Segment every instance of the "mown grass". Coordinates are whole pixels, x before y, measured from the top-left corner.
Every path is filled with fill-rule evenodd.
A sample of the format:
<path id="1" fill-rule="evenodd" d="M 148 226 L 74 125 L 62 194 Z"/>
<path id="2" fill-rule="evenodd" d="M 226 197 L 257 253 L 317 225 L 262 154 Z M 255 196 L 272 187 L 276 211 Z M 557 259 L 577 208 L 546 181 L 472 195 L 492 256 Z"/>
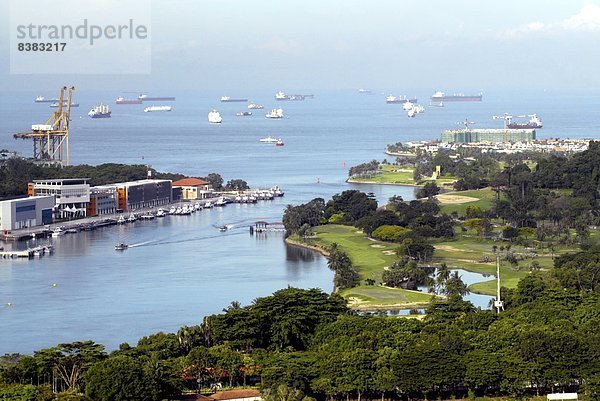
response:
<path id="1" fill-rule="evenodd" d="M 417 183 L 413 178 L 414 169 L 410 168 L 404 168 L 396 165 L 384 164 L 379 167 L 380 173 L 376 174 L 361 176 L 363 177 L 354 177 L 349 181 L 359 183 L 364 182 L 384 184 L 407 185 L 413 186 L 420 185 L 429 181 L 434 181 L 439 185 L 447 185 L 455 182 L 458 178 L 451 176 L 447 176 L 441 177 L 435 180 L 424 178 Z"/>
<path id="2" fill-rule="evenodd" d="M 493 206 L 496 193 L 489 187 L 478 190 L 458 191 L 448 193 L 449 195 L 470 197 L 478 199 L 478 200 L 461 203 L 443 203 L 443 196 L 439 199 L 442 213 L 450 214 L 456 212 L 460 215 L 465 215 L 468 206 L 478 206 L 485 210 Z"/>

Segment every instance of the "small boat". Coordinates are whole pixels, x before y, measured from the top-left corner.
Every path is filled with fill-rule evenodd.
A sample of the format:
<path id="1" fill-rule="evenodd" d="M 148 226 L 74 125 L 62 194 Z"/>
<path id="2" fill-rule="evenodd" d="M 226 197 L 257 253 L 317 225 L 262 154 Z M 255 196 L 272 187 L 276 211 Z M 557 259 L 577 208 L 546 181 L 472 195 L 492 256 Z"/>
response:
<path id="1" fill-rule="evenodd" d="M 122 215 L 121 214 L 117 220 L 117 224 L 124 224 L 126 221 L 125 217 Z"/>
<path id="2" fill-rule="evenodd" d="M 173 206 L 173 207 L 170 208 L 169 213 L 170 214 L 172 215 L 177 213 L 176 212 L 177 208 Z"/>
<path id="3" fill-rule="evenodd" d="M 223 197 L 221 197 L 217 199 L 214 205 L 217 207 L 222 207 L 226 205 L 227 203 Z"/>
<path id="4" fill-rule="evenodd" d="M 250 103 L 247 107 L 249 109 L 264 109 L 264 106 L 259 104 L 254 103 Z"/>
<path id="5" fill-rule="evenodd" d="M 166 212 L 161 208 L 159 208 L 156 214 L 156 217 L 164 217 L 166 216 Z"/>
<path id="6" fill-rule="evenodd" d="M 214 124 L 218 124 L 222 123 L 222 118 L 219 112 L 215 109 L 212 110 L 212 111 L 208 113 L 208 119 L 209 123 Z"/>
<path id="7" fill-rule="evenodd" d="M 277 109 L 273 109 L 268 113 L 266 114 L 266 118 L 273 119 L 280 119 L 284 118 L 283 109 L 279 108 Z"/>
<path id="8" fill-rule="evenodd" d="M 124 243 L 120 243 L 116 245 L 115 246 L 115 250 L 121 251 L 127 249 L 128 247 L 128 245 Z"/>
<path id="9" fill-rule="evenodd" d="M 225 225 L 223 225 L 219 227 L 219 231 L 222 231 L 223 232 L 228 230 L 228 227 Z"/>
<path id="10" fill-rule="evenodd" d="M 259 141 L 263 143 L 275 143 L 279 141 L 279 140 L 280 139 L 269 136 L 268 137 L 262 138 Z"/>
<path id="11" fill-rule="evenodd" d="M 155 217 L 152 213 L 148 212 L 140 216 L 142 220 L 151 220 L 155 218 Z"/>
<path id="12" fill-rule="evenodd" d="M 237 111 L 236 116 L 251 116 L 252 114 L 252 112 L 247 111 L 241 111 L 243 112 L 238 112 Z"/>
<path id="13" fill-rule="evenodd" d="M 66 234 L 66 231 L 61 227 L 57 227 L 53 229 L 52 232 L 51 236 L 55 238 L 62 236 Z"/>
<path id="14" fill-rule="evenodd" d="M 283 143 L 282 139 L 280 139 L 274 144 L 277 146 L 284 146 L 284 141 Z"/>
<path id="15" fill-rule="evenodd" d="M 149 106 L 144 109 L 144 112 L 167 112 L 172 110 L 172 106 Z"/>
<path id="16" fill-rule="evenodd" d="M 72 233 L 70 234 L 77 233 L 78 233 L 78 229 L 74 228 L 70 228 L 66 230 L 66 233 Z"/>
<path id="17" fill-rule="evenodd" d="M 204 204 L 204 208 L 212 208 L 214 206 L 212 202 L 208 201 Z"/>
<path id="18" fill-rule="evenodd" d="M 199 210 L 203 207 L 199 204 L 201 203 L 195 202 L 193 206 L 194 208 L 194 210 Z"/>
<path id="19" fill-rule="evenodd" d="M 130 222 L 135 222 L 137 220 L 137 216 L 133 213 L 131 213 L 127 220 Z"/>

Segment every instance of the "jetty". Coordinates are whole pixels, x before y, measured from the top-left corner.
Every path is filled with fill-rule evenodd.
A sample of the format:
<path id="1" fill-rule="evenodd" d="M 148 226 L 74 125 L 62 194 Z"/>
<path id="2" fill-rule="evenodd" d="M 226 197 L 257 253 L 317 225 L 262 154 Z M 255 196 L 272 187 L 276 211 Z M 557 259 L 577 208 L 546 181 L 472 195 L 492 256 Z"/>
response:
<path id="1" fill-rule="evenodd" d="M 45 254 L 49 254 L 53 252 L 53 248 L 52 245 L 42 245 L 44 246 L 39 246 L 31 248 L 24 250 L 14 250 L 8 251 L 0 250 L 0 258 L 5 259 L 23 258 L 30 259 L 36 256 L 41 256 Z"/>
<path id="2" fill-rule="evenodd" d="M 282 222 L 276 222 L 256 221 L 254 226 L 250 226 L 250 234 L 253 235 L 254 233 L 275 232 L 282 232 L 286 230 Z"/>

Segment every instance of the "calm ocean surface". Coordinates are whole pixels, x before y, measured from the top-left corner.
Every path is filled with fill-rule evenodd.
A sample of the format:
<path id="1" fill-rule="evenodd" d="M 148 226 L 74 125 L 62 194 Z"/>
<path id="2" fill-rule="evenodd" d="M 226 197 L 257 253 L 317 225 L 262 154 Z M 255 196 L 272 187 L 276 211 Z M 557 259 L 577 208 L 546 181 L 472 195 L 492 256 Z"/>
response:
<path id="1" fill-rule="evenodd" d="M 114 349 L 122 342 L 135 343 L 141 336 L 160 331 L 176 331 L 182 324 L 198 324 L 206 314 L 217 313 L 235 299 L 244 304 L 288 285 L 332 291 L 332 275 L 323 256 L 283 244 L 281 233 L 250 237 L 247 226 L 258 220 L 280 221 L 285 205 L 303 203 L 315 197 L 327 198 L 351 187 L 374 193 L 381 203 L 394 194 L 413 199 L 413 188 L 386 186 L 354 186 L 344 183 L 349 166 L 374 159 L 383 159 L 386 144 L 399 141 L 437 139 L 443 129 L 460 127 L 455 123 L 468 118 L 481 128 L 502 127 L 490 116 L 507 112 L 515 114 L 538 113 L 545 124 L 538 137 L 598 138 L 600 95 L 592 93 L 485 93 L 482 103 L 447 104 L 445 108 L 429 108 L 415 119 L 407 118 L 400 105 L 385 105 L 384 95 L 362 95 L 352 91 L 314 92 L 316 98 L 298 102 L 274 102 L 272 89 L 259 93 L 181 93 L 147 92 L 151 95 L 177 96 L 170 113 L 143 113 L 144 106 L 166 102 L 137 105 L 114 105 L 115 96 L 134 97 L 138 94 L 111 92 L 75 92 L 81 107 L 73 109 L 70 146 L 72 164 L 113 162 L 150 164 L 155 169 L 199 176 L 218 171 L 225 179 L 243 178 L 253 187 L 281 186 L 286 197 L 253 205 L 229 205 L 222 209 L 205 210 L 190 216 L 177 216 L 49 239 L 57 249 L 53 255 L 30 261 L 0 261 L 0 353 L 32 351 L 66 341 L 92 339 Z M 33 123 L 44 123 L 51 111 L 49 105 L 32 102 L 37 95 L 55 97 L 56 93 L 0 93 L 0 147 L 31 155 L 32 143 L 13 139 L 12 134 L 27 131 Z M 235 117 L 236 112 L 246 110 L 245 103 L 219 103 L 220 95 L 243 96 L 265 105 L 265 110 L 253 110 L 253 117 Z M 108 103 L 113 113 L 111 119 L 89 119 L 86 114 L 98 102 Z M 270 121 L 263 116 L 272 107 L 283 107 L 287 119 Z M 207 112 L 216 107 L 225 119 L 221 125 L 208 125 Z M 268 135 L 284 138 L 284 148 L 257 142 Z M 405 94 L 416 94 L 424 106 L 433 90 L 422 90 Z M 124 252 L 113 251 L 117 241 L 135 245 Z M 485 308 L 488 298 L 474 297 L 472 301 Z M 216 228 L 225 223 L 233 228 L 223 233 Z M 33 242 L 14 245 L 27 248 Z"/>

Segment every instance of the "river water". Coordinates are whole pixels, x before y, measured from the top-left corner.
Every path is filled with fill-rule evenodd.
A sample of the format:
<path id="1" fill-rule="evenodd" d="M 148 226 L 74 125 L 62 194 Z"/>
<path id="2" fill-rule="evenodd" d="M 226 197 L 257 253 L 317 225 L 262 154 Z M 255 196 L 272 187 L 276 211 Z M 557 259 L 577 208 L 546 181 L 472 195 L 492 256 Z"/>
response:
<path id="1" fill-rule="evenodd" d="M 240 94 L 265 105 L 265 110 L 255 110 L 252 117 L 235 117 L 235 112 L 244 110 L 243 104 L 220 104 L 218 93 L 153 93 L 178 96 L 170 113 L 142 113 L 144 105 L 112 106 L 113 118 L 100 120 L 87 119 L 86 112 L 98 102 L 111 103 L 121 93 L 76 91 L 80 107 L 73 112 L 70 148 L 72 164 L 113 162 L 150 164 L 158 170 L 201 176 L 218 171 L 225 179 L 244 178 L 253 187 L 281 186 L 286 194 L 284 198 L 247 205 L 229 205 L 222 209 L 206 210 L 187 217 L 171 216 L 158 220 L 105 228 L 49 240 L 56 246 L 55 254 L 34 261 L 0 261 L 0 353 L 32 351 L 66 341 L 92 339 L 114 349 L 122 342 L 135 343 L 141 336 L 160 331 L 175 331 L 183 324 L 198 324 L 206 314 L 217 313 L 235 299 L 245 304 L 289 285 L 305 288 L 317 287 L 331 292 L 333 277 L 321 255 L 284 244 L 280 233 L 250 236 L 247 227 L 257 220 L 280 221 L 285 205 L 305 202 L 316 197 L 326 198 L 351 187 L 374 193 L 380 203 L 397 194 L 408 200 L 414 198 L 413 188 L 389 186 L 356 186 L 345 183 L 348 166 L 383 157 L 386 143 L 437 138 L 443 129 L 452 128 L 467 116 L 481 127 L 497 126 L 490 116 L 507 111 L 517 114 L 536 112 L 546 120 L 542 136 L 593 137 L 599 98 L 596 94 L 567 94 L 543 93 L 518 96 L 508 93 L 487 94 L 481 103 L 456 104 L 441 108 L 431 108 L 415 119 L 408 119 L 399 105 L 386 105 L 382 95 L 365 96 L 351 91 L 316 93 L 315 99 L 297 102 L 276 103 L 272 97 L 273 89 L 258 94 Z M 14 133 L 27 131 L 31 124 L 45 122 L 51 109 L 45 104 L 34 104 L 36 95 L 52 97 L 55 93 L 0 93 L 0 147 L 31 155 L 31 143 L 11 138 Z M 582 100 L 577 119 L 566 119 L 559 111 L 563 109 L 565 96 Z M 263 113 L 276 106 L 283 106 L 287 119 L 273 121 L 265 119 Z M 219 109 L 225 121 L 219 126 L 207 124 L 206 115 L 211 108 Z M 259 138 L 269 136 L 284 138 L 284 148 L 258 143 Z M 135 245 L 124 252 L 113 251 L 117 241 Z M 475 304 L 487 308 L 488 299 L 472 298 Z M 225 223 L 233 228 L 223 233 L 216 228 Z M 418 97 L 425 98 L 432 90 L 422 90 Z M 15 244 L 25 248 L 35 242 Z"/>

